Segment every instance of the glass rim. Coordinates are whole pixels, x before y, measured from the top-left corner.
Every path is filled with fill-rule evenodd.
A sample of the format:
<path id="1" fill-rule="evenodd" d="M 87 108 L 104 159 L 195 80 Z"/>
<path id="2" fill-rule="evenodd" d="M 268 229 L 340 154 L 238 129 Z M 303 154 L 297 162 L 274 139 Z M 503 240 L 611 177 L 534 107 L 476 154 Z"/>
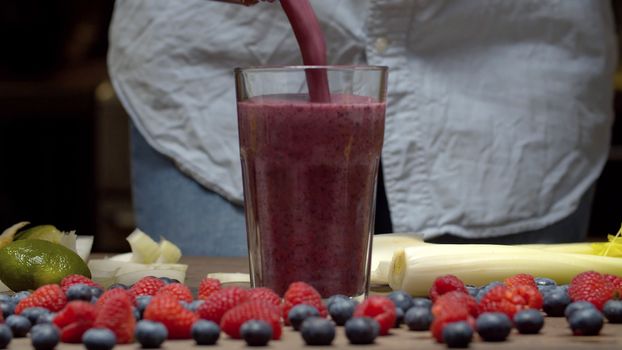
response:
<path id="1" fill-rule="evenodd" d="M 274 66 L 258 66 L 238 67 L 234 68 L 234 72 L 237 74 L 244 72 L 251 72 L 255 73 L 268 72 L 285 72 L 292 71 L 290 72 L 309 70 L 316 70 L 341 71 L 375 71 L 384 72 L 388 71 L 388 66 L 376 65 L 276 65 Z"/>

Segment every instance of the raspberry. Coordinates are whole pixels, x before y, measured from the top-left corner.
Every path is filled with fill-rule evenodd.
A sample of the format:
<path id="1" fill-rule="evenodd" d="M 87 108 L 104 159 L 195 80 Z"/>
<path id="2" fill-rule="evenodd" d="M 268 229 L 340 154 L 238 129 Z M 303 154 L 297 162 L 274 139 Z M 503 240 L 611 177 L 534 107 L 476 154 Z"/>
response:
<path id="1" fill-rule="evenodd" d="M 432 313 L 434 317 L 433 321 L 430 327 L 432 334 L 439 344 L 443 342 L 443 330 L 446 325 L 454 322 L 467 321 L 471 326 L 474 321 L 469 312 L 469 307 L 461 302 L 458 298 L 453 298 L 451 296 L 439 299 L 439 302 L 435 303 L 432 309 Z"/>
<path id="2" fill-rule="evenodd" d="M 433 302 L 440 296 L 446 293 L 453 291 L 459 291 L 468 294 L 468 291 L 465 286 L 463 282 L 457 277 L 453 275 L 447 275 L 436 278 L 429 292 L 429 296 Z"/>
<path id="3" fill-rule="evenodd" d="M 192 292 L 190 290 L 187 286 L 180 283 L 174 283 L 163 286 L 155 295 L 169 294 L 175 297 L 179 301 L 184 301 L 190 304 L 193 300 Z"/>
<path id="4" fill-rule="evenodd" d="M 477 318 L 480 312 L 478 303 L 477 303 L 476 299 L 471 296 L 460 291 L 453 291 L 448 293 L 441 295 L 437 300 L 432 306 L 433 314 L 439 314 L 443 312 L 447 308 L 452 309 L 455 303 L 465 306 L 470 316 Z M 438 312 L 434 313 L 435 308 Z"/>
<path id="5" fill-rule="evenodd" d="M 220 327 L 226 334 L 235 339 L 241 339 L 240 328 L 246 321 L 253 320 L 263 320 L 272 326 L 272 339 L 280 339 L 282 331 L 281 327 L 280 318 L 281 312 L 278 306 L 276 306 L 264 300 L 249 300 L 229 310 L 224 314 L 220 323 Z"/>
<path id="6" fill-rule="evenodd" d="M 530 286 L 536 288 L 537 288 L 534 277 L 531 275 L 523 273 L 521 273 L 505 279 L 504 282 L 507 286 L 515 287 L 518 286 L 525 286 L 523 285 Z"/>
<path id="7" fill-rule="evenodd" d="M 65 292 L 66 293 L 69 288 L 73 285 L 78 284 L 83 284 L 89 286 L 97 287 L 103 289 L 101 286 L 85 276 L 74 274 L 65 277 L 61 280 L 60 285 L 64 293 Z"/>
<path id="8" fill-rule="evenodd" d="M 353 317 L 370 317 L 376 320 L 380 326 L 380 335 L 387 335 L 389 331 L 394 325 L 397 317 L 395 304 L 387 297 L 381 296 L 371 296 L 356 307 Z"/>
<path id="9" fill-rule="evenodd" d="M 217 279 L 206 277 L 200 282 L 198 290 L 198 299 L 204 300 L 212 294 L 217 291 L 222 289 L 221 282 Z"/>
<path id="10" fill-rule="evenodd" d="M 77 321 L 66 326 L 62 328 L 60 337 L 60 341 L 66 343 L 81 343 L 83 334 L 93 327 L 93 322 Z"/>
<path id="11" fill-rule="evenodd" d="M 501 312 L 506 314 L 511 319 L 513 319 L 514 314 L 519 311 L 526 308 L 527 301 L 518 293 L 515 288 L 508 287 L 504 285 L 499 285 L 494 287 L 484 295 L 480 301 L 480 312 Z"/>
<path id="12" fill-rule="evenodd" d="M 569 295 L 573 301 L 587 301 L 592 303 L 597 309 L 602 311 L 604 304 L 610 299 L 614 297 L 616 290 L 613 283 L 611 282 L 598 272 L 592 271 L 588 271 L 579 274 L 572 279 L 568 291 Z"/>
<path id="13" fill-rule="evenodd" d="M 101 304 L 97 305 L 97 316 L 94 323 L 94 327 L 101 328 L 107 328 L 115 334 L 118 344 L 124 344 L 132 342 L 136 323 L 132 308 L 132 302 L 129 295 L 120 293 L 116 293 L 108 296 Z"/>
<path id="14" fill-rule="evenodd" d="M 191 336 L 191 329 L 193 324 L 198 320 L 198 316 L 192 312 L 184 308 L 174 296 L 169 294 L 161 294 L 153 297 L 151 301 L 144 312 L 143 319 L 162 323 L 167 329 L 169 339 L 189 339 Z"/>
<path id="15" fill-rule="evenodd" d="M 529 308 L 538 310 L 542 308 L 543 304 L 543 298 L 537 287 L 528 285 L 517 285 L 512 287 L 513 291 L 517 294 L 521 296 L 525 301 L 525 305 Z"/>
<path id="16" fill-rule="evenodd" d="M 97 310 L 96 306 L 88 302 L 82 301 L 71 301 L 61 311 L 57 313 L 52 322 L 61 330 L 61 341 L 68 343 L 80 343 L 83 333 L 92 327 L 95 321 L 97 314 Z"/>
<path id="17" fill-rule="evenodd" d="M 241 303 L 246 301 L 249 297 L 249 293 L 247 290 L 237 287 L 229 287 L 220 290 L 210 295 L 200 307 L 197 311 L 197 313 L 200 318 L 209 320 L 219 324 L 224 313 L 228 310 Z"/>
<path id="18" fill-rule="evenodd" d="M 617 296 L 617 298 L 622 298 L 622 277 L 617 276 L 608 274 L 604 274 L 604 278 L 608 281 L 611 282 L 616 290 Z"/>
<path id="19" fill-rule="evenodd" d="M 135 300 L 133 296 L 126 290 L 118 288 L 114 288 L 116 289 L 111 289 L 103 293 L 97 301 L 95 306 L 99 307 L 105 303 L 109 298 L 114 297 L 118 295 L 124 295 L 130 298 L 130 300 L 133 304 Z"/>
<path id="20" fill-rule="evenodd" d="M 159 290 L 161 288 L 165 285 L 165 282 L 158 278 L 149 276 L 143 278 L 134 284 L 129 290 L 130 294 L 131 294 L 135 297 L 143 295 L 147 295 L 154 296 Z"/>
<path id="21" fill-rule="evenodd" d="M 67 303 L 67 299 L 64 292 L 58 284 L 49 284 L 41 287 L 36 290 L 29 296 L 19 302 L 15 308 L 15 314 L 19 314 L 24 310 L 31 307 L 42 307 L 54 312 L 60 311 Z"/>
<path id="22" fill-rule="evenodd" d="M 283 317 L 288 325 L 287 316 L 291 308 L 299 304 L 306 304 L 315 307 L 319 312 L 321 317 L 326 317 L 328 314 L 326 306 L 323 304 L 321 295 L 309 284 L 302 282 L 292 282 L 289 286 L 284 295 L 282 311 Z"/>
<path id="23" fill-rule="evenodd" d="M 276 306 L 281 306 L 281 298 L 272 290 L 268 288 L 262 287 L 254 288 L 249 291 L 249 299 L 254 300 L 262 300 L 267 302 Z"/>

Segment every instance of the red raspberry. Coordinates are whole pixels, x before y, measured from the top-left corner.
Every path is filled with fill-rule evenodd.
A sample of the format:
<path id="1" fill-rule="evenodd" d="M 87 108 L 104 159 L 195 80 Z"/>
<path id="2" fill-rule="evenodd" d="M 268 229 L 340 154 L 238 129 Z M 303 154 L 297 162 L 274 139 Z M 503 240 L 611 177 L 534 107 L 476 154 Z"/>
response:
<path id="1" fill-rule="evenodd" d="M 130 294 L 127 290 L 119 288 L 115 288 L 107 291 L 103 293 L 97 301 L 95 306 L 99 307 L 105 303 L 108 299 L 114 296 L 120 295 L 124 295 L 130 298 L 130 300 L 133 304 L 135 299 L 133 295 Z"/>
<path id="2" fill-rule="evenodd" d="M 468 294 L 468 292 L 463 282 L 457 277 L 453 275 L 447 275 L 436 278 L 429 292 L 429 296 L 434 303 L 438 297 L 446 293 L 453 291 L 459 291 Z"/>
<path id="3" fill-rule="evenodd" d="M 504 282 L 507 286 L 511 286 L 513 287 L 525 285 L 537 288 L 534 277 L 533 276 L 529 274 L 521 273 L 505 279 Z"/>
<path id="4" fill-rule="evenodd" d="M 569 286 L 568 293 L 573 301 L 587 301 L 592 303 L 597 308 L 602 311 L 603 306 L 606 302 L 614 297 L 616 290 L 615 285 L 599 273 L 594 271 L 588 271 L 579 274 L 573 278 Z"/>
<path id="5" fill-rule="evenodd" d="M 371 296 L 358 305 L 355 310 L 353 317 L 362 317 L 366 316 L 374 319 L 380 324 L 380 335 L 387 335 L 390 329 L 395 325 L 396 317 L 396 310 L 395 305 L 389 298 L 382 296 Z"/>
<path id="6" fill-rule="evenodd" d="M 616 290 L 617 296 L 617 298 L 622 298 L 622 277 L 617 276 L 608 274 L 604 274 L 604 278 L 608 281 L 611 282 Z"/>
<path id="7" fill-rule="evenodd" d="M 92 328 L 97 316 L 97 310 L 96 306 L 88 302 L 82 301 L 71 301 L 59 312 L 55 315 L 53 322 L 61 331 L 61 341 L 67 343 L 80 343 L 83 333 Z"/>
<path id="8" fill-rule="evenodd" d="M 200 318 L 210 320 L 219 324 L 225 312 L 239 304 L 246 301 L 249 297 L 249 292 L 245 289 L 237 287 L 229 287 L 220 290 L 210 295 L 200 307 L 198 308 L 197 313 Z"/>
<path id="9" fill-rule="evenodd" d="M 34 307 L 42 307 L 48 309 L 49 311 L 56 312 L 60 311 L 67 303 L 67 299 L 64 292 L 58 284 L 49 284 L 41 287 L 36 290 L 29 296 L 18 303 L 15 309 L 15 314 L 19 314 L 27 308 Z"/>
<path id="10" fill-rule="evenodd" d="M 132 308 L 132 302 L 130 296 L 126 294 L 117 293 L 108 296 L 102 303 L 97 306 L 97 316 L 93 325 L 94 327 L 103 328 L 107 328 L 116 334 L 117 344 L 126 344 L 133 341 L 134 333 L 136 322 Z"/>
<path id="11" fill-rule="evenodd" d="M 262 300 L 267 302 L 276 306 L 281 306 L 281 298 L 272 290 L 268 288 L 262 287 L 254 288 L 249 291 L 249 299 L 254 300 Z"/>
<path id="12" fill-rule="evenodd" d="M 462 305 L 466 307 L 468 312 L 472 317 L 477 318 L 480 312 L 479 310 L 479 306 L 476 299 L 471 296 L 460 291 L 454 291 L 441 295 L 433 305 L 432 310 L 434 315 L 434 310 L 437 309 L 439 314 L 443 312 L 447 306 L 450 310 L 454 306 L 454 302 L 455 303 Z"/>
<path id="13" fill-rule="evenodd" d="M 217 279 L 206 277 L 200 282 L 198 290 L 198 299 L 205 300 L 210 295 L 217 291 L 222 289 L 221 282 Z"/>
<path id="14" fill-rule="evenodd" d="M 289 286 L 284 295 L 283 301 L 282 314 L 286 324 L 288 324 L 288 320 L 287 316 L 291 308 L 299 304 L 306 304 L 315 307 L 319 312 L 322 317 L 326 317 L 328 314 L 326 307 L 323 303 L 321 295 L 309 284 L 302 282 L 292 282 Z"/>
<path id="15" fill-rule="evenodd" d="M 249 300 L 229 310 L 224 314 L 220 323 L 221 328 L 226 334 L 235 339 L 241 339 L 240 328 L 243 323 L 249 320 L 262 320 L 271 325 L 273 334 L 272 335 L 272 339 L 280 339 L 282 331 L 281 326 L 280 308 L 263 300 Z"/>
<path id="16" fill-rule="evenodd" d="M 192 302 L 193 300 L 192 292 L 190 290 L 187 286 L 180 283 L 174 283 L 163 286 L 155 295 L 169 294 L 175 297 L 179 301 L 184 301 L 188 303 Z"/>
<path id="17" fill-rule="evenodd" d="M 519 311 L 526 308 L 527 303 L 521 295 L 517 293 L 516 289 L 508 287 L 504 285 L 499 285 L 494 287 L 484 295 L 479 304 L 481 312 L 503 312 L 511 319 L 513 319 L 514 314 Z"/>
<path id="18" fill-rule="evenodd" d="M 473 325 L 474 319 L 469 312 L 469 307 L 465 304 L 461 302 L 458 298 L 446 297 L 444 296 L 450 294 L 444 294 L 433 306 L 432 311 L 434 318 L 430 329 L 433 336 L 439 343 L 443 343 L 442 331 L 445 326 L 450 323 L 462 321 L 466 321 Z"/>
<path id="19" fill-rule="evenodd" d="M 71 301 L 60 311 L 55 315 L 53 322 L 55 325 L 62 329 L 64 327 L 72 323 L 79 321 L 90 321 L 91 323 L 95 321 L 97 314 L 97 309 L 95 305 L 85 301 Z"/>
<path id="20" fill-rule="evenodd" d="M 88 286 L 98 287 L 103 289 L 101 286 L 85 276 L 74 274 L 65 277 L 61 280 L 60 285 L 63 291 L 66 293 L 69 288 L 73 285 L 78 284 L 84 284 Z"/>
<path id="21" fill-rule="evenodd" d="M 525 300 L 525 304 L 527 308 L 532 308 L 538 310 L 542 308 L 543 304 L 543 298 L 537 287 L 528 285 L 518 285 L 510 288 L 516 293 L 521 296 Z"/>
<path id="22" fill-rule="evenodd" d="M 134 284 L 129 290 L 130 294 L 131 294 L 135 297 L 144 295 L 153 296 L 159 291 L 159 289 L 165 286 L 165 282 L 155 277 L 148 276 L 143 278 Z"/>
<path id="23" fill-rule="evenodd" d="M 174 296 L 169 294 L 161 294 L 153 297 L 144 312 L 143 319 L 159 322 L 163 324 L 168 329 L 168 339 L 187 339 L 191 337 L 191 326 L 198 320 L 198 316 L 194 313 L 184 308 Z"/>
<path id="24" fill-rule="evenodd" d="M 62 328 L 60 336 L 60 341 L 66 343 L 75 343 L 73 344 L 81 343 L 81 339 L 84 333 L 93 327 L 93 322 L 77 321 L 66 326 Z"/>

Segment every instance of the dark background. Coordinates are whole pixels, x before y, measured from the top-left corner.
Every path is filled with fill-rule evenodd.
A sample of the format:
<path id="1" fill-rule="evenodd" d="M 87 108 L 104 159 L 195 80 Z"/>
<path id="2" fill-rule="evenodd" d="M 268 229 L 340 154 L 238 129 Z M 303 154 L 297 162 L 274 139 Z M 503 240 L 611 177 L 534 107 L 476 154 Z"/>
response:
<path id="1" fill-rule="evenodd" d="M 38 223 L 51 223 L 64 230 L 76 229 L 79 234 L 96 235 L 95 249 L 99 251 L 121 251 L 129 249 L 124 239 L 134 227 L 131 203 L 127 118 L 107 79 L 105 61 L 108 25 L 114 1 L 98 0 L 5 0 L 0 2 L 0 133 L 0 230 L 22 220 Z M 615 108 L 618 122 L 614 126 L 612 148 L 608 162 L 598 182 L 592 210 L 590 229 L 591 238 L 602 239 L 606 233 L 616 233 L 622 221 L 621 201 L 622 197 L 622 129 L 620 125 L 622 73 L 616 79 L 616 97 Z M 615 13 L 622 13 L 620 2 L 614 2 Z"/>

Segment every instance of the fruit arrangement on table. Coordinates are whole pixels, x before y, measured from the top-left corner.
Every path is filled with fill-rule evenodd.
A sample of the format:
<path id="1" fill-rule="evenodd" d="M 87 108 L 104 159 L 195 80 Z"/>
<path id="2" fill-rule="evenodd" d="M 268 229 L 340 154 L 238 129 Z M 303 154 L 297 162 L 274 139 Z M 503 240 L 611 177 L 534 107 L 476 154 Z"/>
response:
<path id="1" fill-rule="evenodd" d="M 598 245 L 529 247 L 520 249 L 565 250 L 564 254 L 593 256 L 592 261 L 606 261 L 592 269 L 577 262 L 582 271 L 569 277 L 570 270 L 555 270 L 545 278 L 525 273 L 513 273 L 517 267 L 507 264 L 498 264 L 488 270 L 474 267 L 481 260 L 463 259 L 464 268 L 437 270 L 437 275 L 430 279 L 431 270 L 415 283 L 412 279 L 420 261 L 404 258 L 404 242 L 396 246 L 398 235 L 376 240 L 379 244 L 373 266 L 376 283 L 388 283 L 394 288 L 397 275 L 405 289 L 397 288 L 385 295 L 372 295 L 361 302 L 339 294 L 324 299 L 313 287 L 303 282 L 293 282 L 282 297 L 267 288 L 246 288 L 228 285 L 209 275 L 202 280 L 195 295 L 184 282 L 186 265 L 177 263 L 182 253 L 171 243 L 155 242 L 138 230 L 128 237 L 133 253 L 91 261 L 84 272 L 82 263 L 73 260 L 62 276 L 32 265 L 27 272 L 44 271 L 47 275 L 32 279 L 27 283 L 47 283 L 12 294 L 0 294 L 0 349 L 7 347 L 13 338 L 28 337 L 36 350 L 52 349 L 59 343 L 83 343 L 87 349 L 111 349 L 117 344 L 139 343 L 143 348 L 158 348 L 167 340 L 192 339 L 198 345 L 215 345 L 224 334 L 231 339 L 241 339 L 251 346 L 267 345 L 283 336 L 285 326 L 299 332 L 302 342 L 311 345 L 331 345 L 338 334 L 343 333 L 351 345 L 372 344 L 402 324 L 413 332 L 427 332 L 439 343 L 451 347 L 466 347 L 473 341 L 497 342 L 506 340 L 513 328 L 522 334 L 538 334 L 548 317 L 566 317 L 571 335 L 598 335 L 606 323 L 622 323 L 622 282 L 618 236 Z M 9 241 L 4 233 L 0 238 L 0 265 L 4 253 L 21 249 L 24 241 L 32 240 L 29 251 L 37 253 L 36 245 L 47 244 L 62 245 L 59 238 L 75 243 L 68 233 L 52 233 L 51 227 L 35 229 L 26 235 L 15 229 Z M 409 237 L 411 246 L 438 248 Z M 386 259 L 388 246 L 394 249 L 390 263 Z M 529 272 L 543 270 L 531 266 L 521 266 Z M 594 255 L 595 250 L 605 252 L 604 256 Z M 462 249 L 483 249 L 463 245 Z M 79 273 L 66 274 L 77 267 Z M 98 269 L 91 275 L 92 265 Z M 473 281 L 485 281 L 476 286 Z M 9 281 L 8 285 L 22 287 Z"/>

